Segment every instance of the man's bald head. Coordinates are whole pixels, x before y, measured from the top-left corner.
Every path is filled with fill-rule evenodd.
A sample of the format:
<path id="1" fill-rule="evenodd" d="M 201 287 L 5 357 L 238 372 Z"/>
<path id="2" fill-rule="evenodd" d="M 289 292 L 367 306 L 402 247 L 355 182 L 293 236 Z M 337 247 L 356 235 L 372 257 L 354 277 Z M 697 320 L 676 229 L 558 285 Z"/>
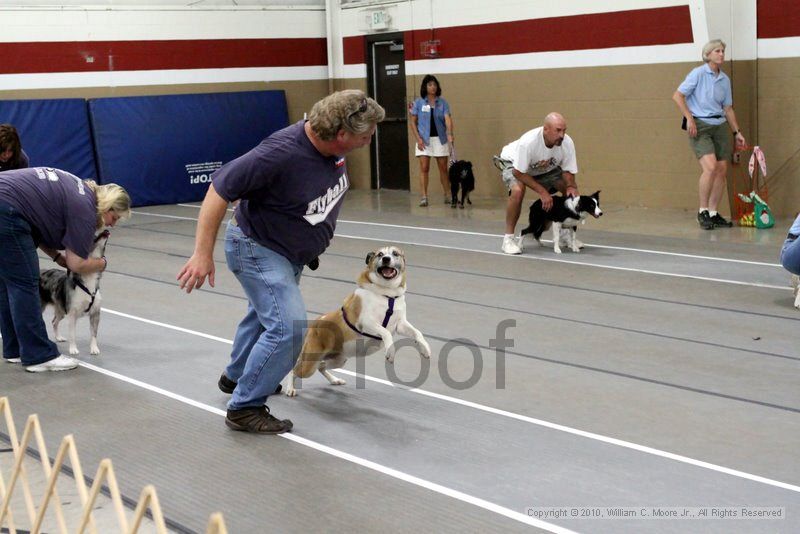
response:
<path id="1" fill-rule="evenodd" d="M 560 146 L 566 133 L 567 126 L 564 118 L 559 112 L 551 112 L 544 118 L 543 129 L 543 136 L 545 141 L 545 145 L 550 148 L 557 145 Z"/>

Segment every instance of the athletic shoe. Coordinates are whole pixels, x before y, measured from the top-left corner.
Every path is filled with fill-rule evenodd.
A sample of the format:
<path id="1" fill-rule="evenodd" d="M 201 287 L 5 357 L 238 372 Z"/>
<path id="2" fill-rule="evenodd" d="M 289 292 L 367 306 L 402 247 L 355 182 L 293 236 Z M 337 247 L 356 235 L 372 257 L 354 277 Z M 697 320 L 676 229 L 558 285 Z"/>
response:
<path id="1" fill-rule="evenodd" d="M 75 368 L 79 365 L 77 359 L 62 355 L 59 356 L 51 360 L 35 365 L 26 366 L 25 370 L 29 372 L 36 372 L 59 371 L 70 370 Z"/>
<path id="2" fill-rule="evenodd" d="M 419 203 L 419 206 L 422 207 L 427 207 L 428 205 L 428 201 L 427 197 L 422 197 L 422 198 Z"/>
<path id="3" fill-rule="evenodd" d="M 21 358 L 19 357 L 12 357 L 10 358 L 4 358 L 4 360 L 6 363 L 10 363 L 14 364 L 21 363 Z"/>
<path id="4" fill-rule="evenodd" d="M 706 230 L 710 230 L 714 228 L 714 223 L 711 218 L 707 210 L 703 210 L 697 214 L 697 220 L 699 224 L 702 228 Z"/>
<path id="5" fill-rule="evenodd" d="M 715 227 L 727 227 L 729 228 L 733 226 L 732 222 L 727 220 L 718 213 L 711 217 L 711 219 Z"/>
<path id="6" fill-rule="evenodd" d="M 518 239 L 512 236 L 504 236 L 502 245 L 501 249 L 503 253 L 508 254 L 521 254 L 522 250 Z"/>

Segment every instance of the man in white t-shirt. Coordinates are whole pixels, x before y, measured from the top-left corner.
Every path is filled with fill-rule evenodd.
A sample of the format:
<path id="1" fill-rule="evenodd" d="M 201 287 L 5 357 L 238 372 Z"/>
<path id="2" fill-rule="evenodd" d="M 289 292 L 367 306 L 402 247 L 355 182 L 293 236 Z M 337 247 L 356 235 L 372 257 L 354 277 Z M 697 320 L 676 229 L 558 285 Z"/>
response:
<path id="1" fill-rule="evenodd" d="M 502 178 L 509 191 L 509 195 L 506 213 L 506 227 L 501 251 L 507 254 L 521 254 L 521 237 L 515 237 L 515 228 L 521 212 L 526 186 L 534 190 L 540 197 L 545 211 L 549 211 L 553 205 L 552 194 L 558 191 L 565 195 L 579 195 L 574 175 L 578 173 L 574 143 L 566 133 L 567 126 L 564 117 L 556 112 L 551 112 L 545 117 L 543 125 L 526 133 L 520 138 L 504 147 L 499 158 L 495 157 L 495 163 L 502 171 Z"/>

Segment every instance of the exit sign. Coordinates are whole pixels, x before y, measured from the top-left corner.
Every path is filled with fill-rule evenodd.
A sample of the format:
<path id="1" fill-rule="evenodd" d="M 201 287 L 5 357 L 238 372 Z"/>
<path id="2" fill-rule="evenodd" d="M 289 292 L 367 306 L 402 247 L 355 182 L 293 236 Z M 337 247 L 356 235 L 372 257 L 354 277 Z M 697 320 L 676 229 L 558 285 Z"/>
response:
<path id="1" fill-rule="evenodd" d="M 370 12 L 370 28 L 374 30 L 384 30 L 389 28 L 389 24 L 391 17 L 387 10 L 379 10 Z"/>

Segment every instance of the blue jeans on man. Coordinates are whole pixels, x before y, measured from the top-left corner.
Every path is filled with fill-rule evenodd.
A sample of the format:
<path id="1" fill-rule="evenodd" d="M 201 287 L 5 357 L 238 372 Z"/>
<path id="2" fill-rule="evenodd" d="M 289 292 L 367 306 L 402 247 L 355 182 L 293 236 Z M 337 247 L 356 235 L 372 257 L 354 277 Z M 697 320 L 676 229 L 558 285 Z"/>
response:
<path id="1" fill-rule="evenodd" d="M 247 313 L 237 327 L 230 362 L 225 371 L 226 377 L 238 383 L 227 407 L 232 410 L 262 406 L 292 368 L 300 352 L 307 319 L 304 302 L 299 287 L 303 266 L 293 264 L 284 256 L 259 244 L 243 234 L 239 226 L 229 223 L 225 234 L 225 253 L 228 266 L 242 286 L 248 299 Z"/>
<path id="2" fill-rule="evenodd" d="M 59 357 L 58 347 L 49 339 L 43 319 L 39 293 L 39 262 L 31 226 L 13 206 L 0 202 L 0 274 L 0 333 L 3 343 L 3 355 L 4 359 L 21 358 L 23 366 L 33 366 Z"/>

